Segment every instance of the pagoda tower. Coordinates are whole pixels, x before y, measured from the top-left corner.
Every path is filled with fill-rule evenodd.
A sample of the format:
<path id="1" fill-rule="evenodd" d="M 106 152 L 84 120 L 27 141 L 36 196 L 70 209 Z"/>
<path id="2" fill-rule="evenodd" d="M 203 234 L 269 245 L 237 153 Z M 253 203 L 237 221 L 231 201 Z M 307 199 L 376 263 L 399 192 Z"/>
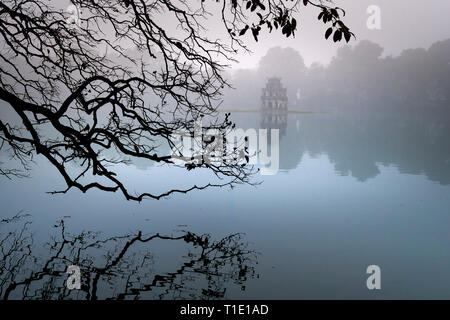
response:
<path id="1" fill-rule="evenodd" d="M 287 90 L 282 86 L 281 82 L 281 78 L 273 77 L 274 78 L 269 78 L 265 88 L 262 89 L 262 109 L 266 111 L 283 111 L 287 110 L 287 101 L 288 103 L 287 94 Z"/>
<path id="2" fill-rule="evenodd" d="M 276 128 L 280 130 L 280 135 L 282 136 L 286 133 L 287 123 L 287 104 L 288 100 L 287 95 L 287 90 L 282 86 L 280 78 L 272 77 L 274 78 L 269 78 L 265 88 L 262 89 L 262 104 L 261 111 L 263 111 L 261 114 L 262 118 L 261 122 L 261 126 L 265 128 Z"/>

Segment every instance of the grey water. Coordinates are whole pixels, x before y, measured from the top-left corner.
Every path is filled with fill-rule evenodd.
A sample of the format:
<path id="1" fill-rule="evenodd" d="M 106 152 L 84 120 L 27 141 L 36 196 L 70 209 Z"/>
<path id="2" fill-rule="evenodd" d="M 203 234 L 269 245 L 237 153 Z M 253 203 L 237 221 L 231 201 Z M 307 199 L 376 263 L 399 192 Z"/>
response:
<path id="1" fill-rule="evenodd" d="M 23 216 L 11 222 L 0 224 L 0 232 L 2 240 L 11 232 L 15 239 L 1 242 L 3 253 L 0 275 L 2 282 L 0 296 L 17 299 L 54 298 L 89 299 L 93 298 L 148 299 L 224 298 L 231 299 L 450 299 L 450 125 L 449 113 L 413 112 L 367 112 L 347 110 L 342 112 L 288 113 L 286 123 L 270 125 L 280 130 L 280 168 L 276 175 L 254 177 L 261 185 L 241 185 L 234 188 L 210 189 L 175 195 L 159 201 L 128 202 L 121 195 L 94 191 L 84 194 L 75 190 L 63 195 L 51 195 L 45 192 L 66 187 L 55 169 L 38 157 L 30 172 L 31 178 L 0 180 L 1 219 L 7 219 L 19 213 Z M 164 191 L 169 187 L 191 185 L 205 178 L 201 171 L 188 171 L 139 162 L 119 169 L 136 190 Z M 147 237 L 156 234 L 178 237 L 189 232 L 218 245 L 204 245 L 208 254 L 201 254 L 202 245 L 185 237 L 180 240 L 155 239 L 148 242 L 136 241 L 125 250 L 125 245 L 140 232 Z M 243 113 L 235 112 L 231 117 L 240 128 L 264 128 L 263 115 L 257 112 Z M 82 290 L 68 290 L 65 286 L 67 265 L 80 264 L 83 281 Z M 366 267 L 377 264 L 381 269 L 381 290 L 368 290 Z M 57 253 L 63 243 L 64 254 Z"/>

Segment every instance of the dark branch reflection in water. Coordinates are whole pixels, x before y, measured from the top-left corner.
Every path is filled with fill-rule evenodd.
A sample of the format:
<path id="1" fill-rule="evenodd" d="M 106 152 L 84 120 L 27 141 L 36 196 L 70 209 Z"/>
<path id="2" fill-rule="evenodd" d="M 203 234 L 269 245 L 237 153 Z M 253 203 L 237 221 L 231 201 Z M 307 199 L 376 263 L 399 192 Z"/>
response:
<path id="1" fill-rule="evenodd" d="M 102 238 L 100 233 L 87 231 L 74 235 L 68 232 L 64 219 L 54 225 L 55 233 L 43 248 L 38 247 L 31 229 L 30 215 L 18 214 L 11 218 L 0 220 L 0 299 L 84 299 L 88 300 L 103 299 L 203 299 L 226 298 L 226 290 L 231 285 L 237 285 L 245 289 L 244 282 L 259 276 L 255 272 L 258 254 L 243 240 L 243 234 L 231 234 L 215 242 L 208 234 L 198 235 L 188 231 L 179 231 L 177 236 L 166 236 L 158 234 L 146 235 L 140 231 L 132 234 Z M 187 248 L 182 263 L 169 272 L 157 272 L 154 267 L 156 260 L 152 252 L 157 241 L 181 242 Z M 75 265 L 81 268 L 81 290 L 69 290 L 66 286 L 67 275 L 66 270 L 69 265 Z M 46 254 L 41 252 L 45 248 Z"/>

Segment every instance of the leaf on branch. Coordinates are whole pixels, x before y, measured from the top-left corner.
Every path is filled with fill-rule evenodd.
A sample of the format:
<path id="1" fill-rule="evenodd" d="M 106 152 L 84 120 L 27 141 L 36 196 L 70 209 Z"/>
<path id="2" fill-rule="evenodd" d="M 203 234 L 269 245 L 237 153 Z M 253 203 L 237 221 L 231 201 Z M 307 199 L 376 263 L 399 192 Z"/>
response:
<path id="1" fill-rule="evenodd" d="M 336 30 L 333 37 L 334 42 L 337 42 L 341 40 L 342 38 L 342 32 L 340 30 Z"/>
<path id="2" fill-rule="evenodd" d="M 254 38 L 256 42 L 258 42 L 258 38 L 259 30 L 256 28 L 252 28 L 252 33 Z"/>
<path id="3" fill-rule="evenodd" d="M 331 35 L 333 32 L 333 28 L 331 27 L 329 28 L 328 28 L 325 34 L 325 39 L 329 40 L 328 39 Z"/>
<path id="4" fill-rule="evenodd" d="M 292 18 L 291 26 L 292 30 L 295 30 L 296 28 L 297 22 L 295 18 Z"/>
<path id="5" fill-rule="evenodd" d="M 344 31 L 344 36 L 347 43 L 350 41 L 352 33 L 351 35 L 351 32 L 347 31 L 345 33 Z"/>
<path id="6" fill-rule="evenodd" d="M 249 28 L 249 26 L 247 25 L 240 31 L 239 36 L 243 36 Z"/>
<path id="7" fill-rule="evenodd" d="M 324 15 L 324 11 L 322 11 L 318 16 L 318 20 L 322 20 L 322 19 Z"/>

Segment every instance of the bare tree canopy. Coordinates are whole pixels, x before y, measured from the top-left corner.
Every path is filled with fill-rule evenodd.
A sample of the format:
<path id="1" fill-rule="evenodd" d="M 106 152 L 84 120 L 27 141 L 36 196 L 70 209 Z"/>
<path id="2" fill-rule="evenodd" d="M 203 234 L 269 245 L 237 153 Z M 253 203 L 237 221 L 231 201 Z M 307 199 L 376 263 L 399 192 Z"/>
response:
<path id="1" fill-rule="evenodd" d="M 199 161 L 185 165 L 188 170 L 198 167 L 206 168 L 218 178 L 218 182 L 182 189 L 173 189 L 161 194 L 144 193 L 138 194 L 131 193 L 114 170 L 116 164 L 129 162 L 137 158 L 173 165 L 171 156 L 160 151 L 159 146 L 175 147 L 173 133 L 181 131 L 193 133 L 195 120 L 203 119 L 203 130 L 216 129 L 223 133 L 233 127 L 228 116 L 222 117 L 217 113 L 223 88 L 230 85 L 223 76 L 223 72 L 238 50 L 246 50 L 244 39 L 248 30 L 256 41 L 266 33 L 280 32 L 287 37 L 295 36 L 302 13 L 317 14 L 320 21 L 326 25 L 326 39 L 332 35 L 335 42 L 344 39 L 348 42 L 353 35 L 341 19 L 345 12 L 328 1 L 234 0 L 211 1 L 125 0 L 71 0 L 77 14 L 54 8 L 52 1 L 40 0 L 25 1 L 13 0 L 1 0 L 0 5 L 0 98 L 17 119 L 0 118 L 1 146 L 9 149 L 13 158 L 19 161 L 26 171 L 35 154 L 41 154 L 55 167 L 64 179 L 67 188 L 53 193 L 64 193 L 73 188 L 86 192 L 91 189 L 122 193 L 126 199 L 140 201 L 145 198 L 159 199 L 174 193 L 182 193 L 211 186 L 231 186 L 241 183 L 249 183 L 253 168 L 233 162 L 221 163 Z M 209 19 L 221 19 L 225 36 L 222 40 L 210 36 L 206 27 Z M 9 176 L 22 175 L 18 170 L 4 168 L 0 173 Z M 220 12 L 220 17 L 212 16 L 209 10 Z"/>

